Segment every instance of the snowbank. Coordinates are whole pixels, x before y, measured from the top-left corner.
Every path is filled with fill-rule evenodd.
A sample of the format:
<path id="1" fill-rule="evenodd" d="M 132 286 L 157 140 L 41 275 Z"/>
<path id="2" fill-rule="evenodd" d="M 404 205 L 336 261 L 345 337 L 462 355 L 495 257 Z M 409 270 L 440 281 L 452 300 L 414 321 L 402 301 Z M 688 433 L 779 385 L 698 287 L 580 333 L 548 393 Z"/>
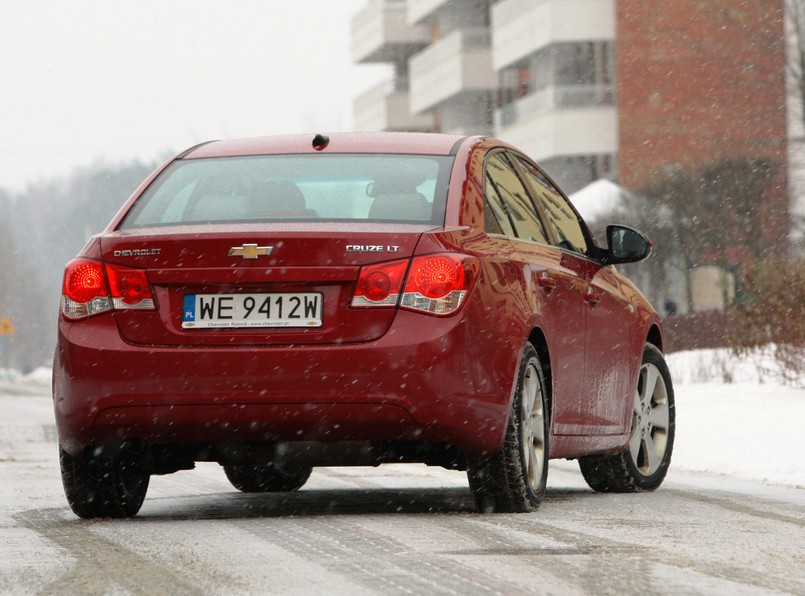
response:
<path id="1" fill-rule="evenodd" d="M 740 357 L 725 349 L 714 349 L 678 352 L 667 355 L 667 361 L 675 383 L 745 383 L 762 385 L 767 383 L 780 384 L 784 376 L 774 357 L 774 345 L 756 349 L 752 354 Z"/>
<path id="2" fill-rule="evenodd" d="M 671 468 L 710 473 L 805 488 L 805 435 L 805 390 L 773 385 L 700 383 L 676 383 L 677 420 L 675 445 Z"/>
<path id="3" fill-rule="evenodd" d="M 733 476 L 740 478 L 805 487 L 805 436 L 805 389 L 783 386 L 776 380 L 781 378 L 770 347 L 745 357 L 736 357 L 728 350 L 700 350 L 669 354 L 667 358 L 676 390 L 677 412 L 677 433 L 671 469 L 681 469 Z"/>
<path id="4" fill-rule="evenodd" d="M 43 366 L 36 369 L 22 378 L 22 382 L 39 385 L 51 385 L 52 368 Z"/>
<path id="5" fill-rule="evenodd" d="M 20 383 L 34 385 L 50 385 L 51 382 L 52 368 L 48 366 L 43 366 L 38 368 L 26 375 L 15 369 L 4 368 L 0 368 L 0 380 L 13 381 L 16 383 Z"/>

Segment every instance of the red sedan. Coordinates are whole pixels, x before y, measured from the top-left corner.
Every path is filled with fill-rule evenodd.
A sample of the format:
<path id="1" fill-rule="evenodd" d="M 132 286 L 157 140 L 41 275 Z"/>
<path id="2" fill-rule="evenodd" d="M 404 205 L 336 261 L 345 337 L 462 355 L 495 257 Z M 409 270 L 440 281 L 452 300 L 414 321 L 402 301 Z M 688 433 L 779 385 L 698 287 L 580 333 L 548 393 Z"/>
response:
<path id="1" fill-rule="evenodd" d="M 650 491 L 661 484 L 670 462 L 674 433 L 674 402 L 671 380 L 663 358 L 660 319 L 644 297 L 614 266 L 647 258 L 651 245 L 642 234 L 622 226 L 608 226 L 606 246 L 601 248 L 566 197 L 538 165 L 512 147 L 493 138 L 397 133 L 355 133 L 216 141 L 193 147 L 165 163 L 141 185 L 103 232 L 93 238 L 65 270 L 53 385 L 63 483 L 69 504 L 81 518 L 135 516 L 144 501 L 150 476 L 193 468 L 197 461 L 218 461 L 233 485 L 243 491 L 291 491 L 304 485 L 314 466 L 418 462 L 466 471 L 480 511 L 532 511 L 544 498 L 549 458 L 578 458 L 586 481 L 598 491 Z"/>

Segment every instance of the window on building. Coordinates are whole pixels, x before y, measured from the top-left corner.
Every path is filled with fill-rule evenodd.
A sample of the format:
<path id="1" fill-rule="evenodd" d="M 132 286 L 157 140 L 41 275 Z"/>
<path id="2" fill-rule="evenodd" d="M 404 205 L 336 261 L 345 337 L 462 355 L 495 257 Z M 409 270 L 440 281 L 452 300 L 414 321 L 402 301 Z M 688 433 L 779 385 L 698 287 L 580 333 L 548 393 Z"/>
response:
<path id="1" fill-rule="evenodd" d="M 614 81 L 614 43 L 607 41 L 598 41 L 594 42 L 570 42 L 553 44 L 536 53 L 532 57 L 530 66 L 534 74 L 533 86 L 537 90 L 552 86 L 558 87 L 591 86 L 613 87 Z"/>

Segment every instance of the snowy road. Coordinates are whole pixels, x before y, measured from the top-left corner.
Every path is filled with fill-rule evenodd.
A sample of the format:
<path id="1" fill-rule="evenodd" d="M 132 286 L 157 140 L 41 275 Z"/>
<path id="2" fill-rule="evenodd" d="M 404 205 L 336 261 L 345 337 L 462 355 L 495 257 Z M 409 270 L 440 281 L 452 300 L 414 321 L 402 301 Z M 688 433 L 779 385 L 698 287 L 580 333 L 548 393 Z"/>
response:
<path id="1" fill-rule="evenodd" d="M 600 495 L 588 490 L 573 462 L 552 462 L 547 498 L 536 514 L 483 515 L 475 514 L 464 474 L 419 466 L 317 469 L 303 490 L 289 495 L 246 495 L 231 488 L 218 465 L 200 465 L 195 471 L 154 478 L 140 516 L 131 520 L 81 522 L 68 510 L 60 485 L 51 410 L 46 388 L 0 386 L 0 594 L 56 593 L 177 594 L 241 593 L 322 594 L 624 594 L 722 594 L 805 593 L 805 490 L 674 470 L 658 493 L 634 495 Z"/>

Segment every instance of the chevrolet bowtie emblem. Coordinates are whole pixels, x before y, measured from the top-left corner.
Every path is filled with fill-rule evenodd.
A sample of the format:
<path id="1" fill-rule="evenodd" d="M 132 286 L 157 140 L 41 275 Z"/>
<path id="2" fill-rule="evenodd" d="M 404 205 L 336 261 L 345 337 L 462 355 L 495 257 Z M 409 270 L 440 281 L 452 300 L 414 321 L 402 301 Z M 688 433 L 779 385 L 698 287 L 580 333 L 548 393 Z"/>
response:
<path id="1" fill-rule="evenodd" d="M 274 248 L 271 246 L 259 246 L 256 244 L 243 244 L 242 246 L 236 247 L 232 247 L 229 252 L 229 256 L 240 256 L 244 259 L 256 259 L 260 256 L 269 256 Z"/>

